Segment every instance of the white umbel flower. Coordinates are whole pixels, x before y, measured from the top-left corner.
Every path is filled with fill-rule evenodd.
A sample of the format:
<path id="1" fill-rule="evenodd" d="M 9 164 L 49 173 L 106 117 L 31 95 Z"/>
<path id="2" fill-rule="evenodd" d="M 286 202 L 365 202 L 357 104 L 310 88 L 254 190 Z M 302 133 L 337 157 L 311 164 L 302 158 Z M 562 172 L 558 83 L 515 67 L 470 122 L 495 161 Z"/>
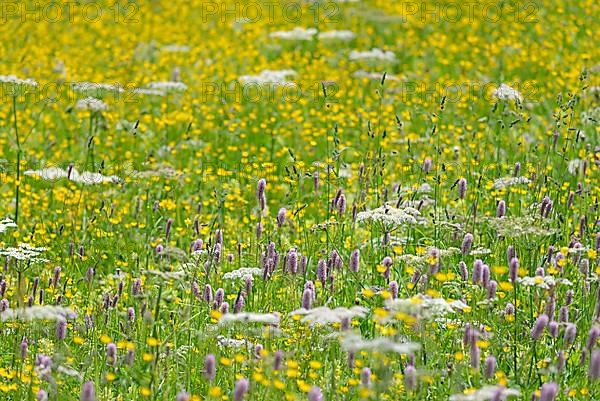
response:
<path id="1" fill-rule="evenodd" d="M 386 205 L 385 205 L 378 208 L 371 210 L 358 213 L 356 219 L 357 223 L 366 222 L 378 222 L 388 226 L 396 227 L 399 226 L 408 225 L 423 224 L 425 220 L 417 209 L 408 207 L 404 208 L 396 208 Z"/>
<path id="2" fill-rule="evenodd" d="M 580 171 L 582 171 L 585 164 L 584 160 L 578 159 L 574 159 L 569 161 L 568 168 L 569 173 L 573 175 L 577 175 Z"/>
<path id="3" fill-rule="evenodd" d="M 287 80 L 288 77 L 298 75 L 295 71 L 290 69 L 280 70 L 267 70 L 269 69 L 261 71 L 258 75 L 243 75 L 238 78 L 239 81 L 245 84 L 275 85 L 295 85 L 292 81 Z"/>
<path id="4" fill-rule="evenodd" d="M 76 108 L 82 110 L 89 110 L 98 112 L 99 111 L 104 111 L 108 110 L 108 105 L 101 100 L 93 97 L 88 97 L 83 99 L 78 100 L 76 104 Z"/>
<path id="5" fill-rule="evenodd" d="M 493 96 L 501 100 L 517 100 L 522 101 L 522 95 L 515 89 L 503 83 L 492 92 Z"/>
<path id="6" fill-rule="evenodd" d="M 521 176 L 519 177 L 502 177 L 494 180 L 493 184 L 493 188 L 497 190 L 516 185 L 521 184 L 529 184 L 531 181 L 527 177 Z"/>
<path id="7" fill-rule="evenodd" d="M 36 320 L 59 320 L 76 318 L 77 314 L 72 309 L 59 306 L 45 305 L 43 306 L 35 305 L 30 307 L 19 309 L 8 309 L 0 314 L 0 319 L 4 321 L 16 319 L 29 321 Z"/>
<path id="8" fill-rule="evenodd" d="M 45 180 L 49 180 L 50 181 L 64 178 L 68 178 L 72 181 L 89 185 L 107 183 L 117 183 L 122 181 L 118 176 L 105 176 L 99 173 L 93 172 L 86 172 L 80 173 L 74 168 L 71 170 L 70 177 L 68 171 L 57 167 L 50 167 L 39 170 L 28 170 L 24 172 L 25 175 L 30 176 L 37 176 Z"/>
<path id="9" fill-rule="evenodd" d="M 6 218 L 1 221 L 0 222 L 0 233 L 4 233 L 9 228 L 16 228 L 17 226 L 15 222 L 9 218 Z"/>
<path id="10" fill-rule="evenodd" d="M 390 51 L 384 51 L 378 48 L 374 48 L 366 51 L 352 51 L 349 56 L 350 60 L 375 60 L 394 61 L 396 60 L 396 56 L 394 52 Z"/>
<path id="11" fill-rule="evenodd" d="M 124 92 L 123 88 L 117 85 L 103 83 L 83 82 L 77 82 L 72 84 L 73 89 L 76 91 L 83 92 L 95 90 L 102 90 L 109 91 Z"/>
<path id="12" fill-rule="evenodd" d="M 152 82 L 147 85 L 149 89 L 159 90 L 165 92 L 183 92 L 188 89 L 187 85 L 181 82 L 171 81 L 161 81 L 159 82 Z"/>
<path id="13" fill-rule="evenodd" d="M 223 280 L 229 280 L 244 279 L 247 277 L 258 276 L 262 276 L 262 269 L 258 268 L 239 268 L 241 269 L 234 270 L 230 272 L 224 273 L 222 277 Z"/>
<path id="14" fill-rule="evenodd" d="M 34 263 L 44 263 L 49 261 L 43 258 L 38 257 L 47 249 L 43 247 L 34 247 L 30 245 L 25 243 L 21 243 L 16 247 L 0 248 L 0 256 L 4 256 L 8 257 L 13 258 L 20 261 L 28 261 Z"/>
<path id="15" fill-rule="evenodd" d="M 271 32 L 269 36 L 273 38 L 285 40 L 292 40 L 307 41 L 312 40 L 317 33 L 317 30 L 314 28 L 308 28 L 308 29 L 300 27 L 296 27 L 289 31 L 277 31 Z"/>
<path id="16" fill-rule="evenodd" d="M 142 95 L 155 96 L 165 96 L 165 91 L 157 89 L 141 88 L 136 88 L 131 91 L 133 95 L 134 94 Z"/>
<path id="17" fill-rule="evenodd" d="M 299 315 L 303 316 L 302 321 L 305 322 L 309 322 L 311 326 L 321 325 L 323 326 L 328 324 L 341 323 L 343 319 L 362 318 L 366 316 L 368 309 L 364 307 L 356 306 L 349 308 L 340 307 L 333 309 L 324 306 L 307 310 L 303 308 L 294 311 L 290 313 L 290 316 Z"/>
<path id="18" fill-rule="evenodd" d="M 531 277 L 527 276 L 522 278 L 517 279 L 517 282 L 525 286 L 533 286 L 547 290 L 554 287 L 558 284 L 561 284 L 567 286 L 573 286 L 572 282 L 566 279 L 562 278 L 555 278 L 549 274 L 545 276 L 539 276 Z"/>
<path id="19" fill-rule="evenodd" d="M 161 48 L 161 51 L 165 52 L 176 53 L 186 53 L 190 51 L 191 50 L 190 46 L 186 45 L 172 44 L 168 44 L 170 45 L 166 45 Z"/>
<path id="20" fill-rule="evenodd" d="M 362 70 L 356 70 L 352 75 L 356 78 L 366 78 L 374 80 L 381 81 L 383 77 L 383 73 L 374 72 L 370 72 Z M 388 74 L 386 74 L 386 81 L 399 81 L 400 79 L 394 75 Z"/>
<path id="21" fill-rule="evenodd" d="M 252 346 L 252 343 L 244 339 L 239 340 L 237 339 L 228 338 L 221 335 L 217 336 L 217 344 L 222 348 L 239 348 Z"/>
<path id="22" fill-rule="evenodd" d="M 410 342 L 400 343 L 395 342 L 388 338 L 383 337 L 367 340 L 356 334 L 350 334 L 343 337 L 341 341 L 341 345 L 345 350 L 354 352 L 359 351 L 372 351 L 384 353 L 389 352 L 403 354 L 410 354 L 421 348 L 419 344 Z"/>
<path id="23" fill-rule="evenodd" d="M 449 302 L 441 298 L 434 298 L 419 294 L 411 298 L 399 299 L 391 299 L 386 302 L 386 308 L 391 312 L 389 319 L 393 319 L 393 315 L 400 313 L 410 314 L 421 319 L 436 319 L 455 312 L 457 310 L 464 311 L 470 307 L 460 300 L 455 300 Z"/>
<path id="24" fill-rule="evenodd" d="M 34 80 L 29 78 L 23 79 L 17 77 L 17 76 L 10 74 L 12 75 L 0 75 L 0 83 L 4 83 L 14 85 L 20 85 L 37 87 L 38 83 Z"/>
<path id="25" fill-rule="evenodd" d="M 233 323 L 259 323 L 269 325 L 278 325 L 280 321 L 280 318 L 278 314 L 272 313 L 262 314 L 264 313 L 240 312 L 242 313 L 231 314 L 229 313 L 222 316 L 219 320 L 219 325 L 225 325 Z"/>
<path id="26" fill-rule="evenodd" d="M 500 391 L 501 391 L 502 396 L 501 400 L 505 400 L 509 397 L 516 397 L 520 396 L 520 391 L 515 389 L 506 388 L 498 386 L 485 386 L 473 392 L 466 394 L 457 394 L 450 396 L 450 401 L 485 401 L 492 400 L 495 395 Z"/>
<path id="27" fill-rule="evenodd" d="M 333 30 L 331 31 L 326 31 L 318 33 L 318 38 L 321 40 L 339 40 L 346 41 L 354 39 L 357 35 L 355 33 L 349 30 Z"/>

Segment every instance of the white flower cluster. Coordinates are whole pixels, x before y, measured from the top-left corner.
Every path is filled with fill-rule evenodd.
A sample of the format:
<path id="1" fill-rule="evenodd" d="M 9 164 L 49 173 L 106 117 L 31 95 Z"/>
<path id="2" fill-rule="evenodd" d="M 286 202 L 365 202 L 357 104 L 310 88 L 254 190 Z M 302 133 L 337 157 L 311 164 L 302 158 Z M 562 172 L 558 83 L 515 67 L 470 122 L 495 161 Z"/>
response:
<path id="1" fill-rule="evenodd" d="M 503 83 L 499 87 L 493 90 L 492 95 L 498 99 L 503 100 L 517 100 L 522 101 L 522 95 L 515 89 Z"/>
<path id="2" fill-rule="evenodd" d="M 149 89 L 157 90 L 165 92 L 183 92 L 188 89 L 187 85 L 181 82 L 171 81 L 161 81 L 159 82 L 152 82 L 147 85 Z"/>
<path id="3" fill-rule="evenodd" d="M 191 50 L 190 46 L 186 45 L 172 44 L 168 44 L 170 45 L 166 45 L 161 48 L 161 51 L 165 52 L 178 53 L 185 53 L 190 51 Z"/>
<path id="4" fill-rule="evenodd" d="M 578 159 L 574 159 L 569 161 L 568 168 L 569 173 L 573 175 L 577 175 L 579 171 L 582 171 L 585 164 L 584 160 Z"/>
<path id="5" fill-rule="evenodd" d="M 108 110 L 108 105 L 101 100 L 93 97 L 88 97 L 83 99 L 78 100 L 75 107 L 78 109 L 83 110 L 100 111 L 104 111 Z"/>
<path id="6" fill-rule="evenodd" d="M 142 95 L 155 96 L 164 96 L 165 92 L 161 90 L 156 89 L 142 88 L 136 88 L 132 90 L 133 95 L 134 94 Z"/>
<path id="7" fill-rule="evenodd" d="M 24 172 L 25 175 L 32 176 L 37 176 L 45 180 L 53 180 L 65 178 L 68 178 L 72 181 L 88 185 L 106 183 L 104 182 L 114 183 L 118 183 L 122 180 L 117 176 L 105 176 L 99 173 L 91 172 L 86 172 L 80 173 L 74 168 L 71 170 L 70 177 L 68 171 L 57 167 L 50 167 L 39 170 L 28 170 Z"/>
<path id="8" fill-rule="evenodd" d="M 531 277 L 527 276 L 516 280 L 521 284 L 527 286 L 535 286 L 547 290 L 554 287 L 558 284 L 561 284 L 567 286 L 572 286 L 573 284 L 569 280 L 561 278 L 557 279 L 550 275 L 540 276 Z"/>
<path id="9" fill-rule="evenodd" d="M 480 256 L 487 255 L 493 252 L 492 251 L 492 250 L 488 248 L 483 248 L 479 247 L 470 251 L 470 255 L 475 256 Z"/>
<path id="10" fill-rule="evenodd" d="M 247 277 L 258 276 L 262 276 L 262 269 L 258 268 L 241 268 L 236 270 L 234 270 L 223 274 L 222 279 L 227 280 L 245 279 Z"/>
<path id="11" fill-rule="evenodd" d="M 549 228 L 545 228 L 539 225 L 535 218 L 531 216 L 511 217 L 513 216 L 505 216 L 501 219 L 495 218 L 488 218 L 484 220 L 493 228 L 497 231 L 497 235 L 508 238 L 516 238 L 524 235 L 545 236 L 553 235 L 556 231 L 556 229 Z"/>
<path id="12" fill-rule="evenodd" d="M 409 224 L 413 225 L 418 224 L 424 224 L 425 220 L 417 209 L 408 207 L 406 208 L 396 208 L 386 205 L 372 210 L 361 212 L 357 214 L 356 221 L 359 223 L 367 221 L 374 222 L 379 222 L 387 226 L 397 227 Z"/>
<path id="13" fill-rule="evenodd" d="M 144 274 L 147 274 L 157 276 L 162 278 L 166 280 L 179 280 L 183 279 L 187 276 L 187 272 L 183 270 L 173 271 L 166 271 L 166 272 L 155 270 L 147 270 L 143 269 L 140 271 Z"/>
<path id="14" fill-rule="evenodd" d="M 34 247 L 30 245 L 25 243 L 21 243 L 16 247 L 0 248 L 0 256 L 4 256 L 13 258 L 21 261 L 25 260 L 34 263 L 45 263 L 49 260 L 42 258 L 38 257 L 47 249 L 43 247 Z"/>
<path id="15" fill-rule="evenodd" d="M 76 91 L 84 92 L 92 90 L 103 90 L 110 91 L 123 92 L 124 90 L 123 88 L 116 85 L 103 83 L 81 82 L 77 82 L 72 84 L 73 89 Z"/>
<path id="16" fill-rule="evenodd" d="M 334 30 L 330 31 L 320 32 L 317 37 L 322 40 L 351 40 L 355 38 L 356 34 L 349 30 Z"/>
<path id="17" fill-rule="evenodd" d="M 274 313 L 268 313 L 264 314 L 262 313 L 242 312 L 234 314 L 229 313 L 224 315 L 219 319 L 219 325 L 225 325 L 238 322 L 247 324 L 252 323 L 258 323 L 270 325 L 278 325 L 280 321 L 279 315 Z"/>
<path id="18" fill-rule="evenodd" d="M 395 53 L 391 51 L 384 51 L 378 48 L 374 48 L 366 51 L 352 51 L 349 56 L 350 60 L 376 60 L 395 61 L 396 59 Z"/>
<path id="19" fill-rule="evenodd" d="M 240 348 L 250 346 L 252 346 L 252 343 L 244 339 L 239 340 L 237 339 L 228 338 L 221 335 L 217 336 L 217 343 L 219 347 L 226 348 Z"/>
<path id="20" fill-rule="evenodd" d="M 295 85 L 292 81 L 287 80 L 288 77 L 298 75 L 295 71 L 290 69 L 280 70 L 271 70 L 267 69 L 262 71 L 257 75 L 243 75 L 238 78 L 239 81 L 245 84 L 275 85 Z"/>
<path id="21" fill-rule="evenodd" d="M 420 319 L 436 319 L 455 312 L 457 310 L 464 311 L 470 307 L 460 300 L 455 300 L 449 302 L 441 298 L 433 298 L 422 294 L 418 294 L 412 298 L 398 299 L 391 299 L 386 302 L 386 307 L 392 314 L 399 313 L 411 314 Z M 393 319 L 395 317 L 392 316 L 389 318 Z"/>
<path id="22" fill-rule="evenodd" d="M 366 78 L 380 81 L 383 77 L 383 73 L 375 72 L 370 72 L 362 70 L 356 70 L 352 75 L 356 78 Z M 394 75 L 388 74 L 386 74 L 386 81 L 399 81 L 399 78 Z"/>
<path id="23" fill-rule="evenodd" d="M 317 30 L 314 28 L 310 28 L 306 29 L 301 27 L 296 27 L 289 31 L 279 31 L 271 32 L 269 36 L 273 38 L 285 40 L 298 40 L 305 41 L 312 40 L 315 35 L 317 34 Z"/>
<path id="24" fill-rule="evenodd" d="M 440 249 L 429 247 L 423 255 L 406 254 L 400 255 L 396 257 L 397 260 L 404 263 L 409 266 L 418 267 L 424 266 L 428 264 L 430 257 L 436 253 L 438 253 L 440 258 L 452 256 L 460 253 L 460 249 L 455 247 L 451 247 L 444 249 Z"/>
<path id="25" fill-rule="evenodd" d="M 504 188 L 520 184 L 529 184 L 531 181 L 527 177 L 522 176 L 518 177 L 503 177 L 495 179 L 493 183 L 493 188 L 497 190 L 504 189 Z"/>
<path id="26" fill-rule="evenodd" d="M 343 337 L 342 336 L 341 345 L 345 350 L 354 352 L 359 351 L 372 351 L 384 353 L 386 352 L 390 352 L 402 354 L 410 354 L 420 349 L 420 344 L 409 342 L 399 343 L 395 342 L 388 338 L 382 337 L 369 340 L 363 339 L 360 335 L 354 334 L 350 334 Z"/>
<path id="27" fill-rule="evenodd" d="M 505 388 L 498 386 L 486 386 L 471 392 L 464 394 L 457 394 L 450 396 L 450 401 L 485 401 L 492 400 L 497 395 L 500 390 L 501 393 L 501 400 L 505 400 L 509 397 L 516 397 L 520 396 L 520 391 L 516 389 Z"/>
<path id="28" fill-rule="evenodd" d="M 67 319 L 74 319 L 77 315 L 72 309 L 59 306 L 45 305 L 43 306 L 35 305 L 30 307 L 18 309 L 8 309 L 0 314 L 0 318 L 4 321 L 16 319 L 29 321 L 36 320 L 49 320 L 53 321 Z"/>
<path id="29" fill-rule="evenodd" d="M 0 222 L 0 233 L 4 233 L 9 228 L 16 228 L 17 226 L 14 222 L 14 221 L 9 218 L 6 218 L 1 221 Z"/>
<path id="30" fill-rule="evenodd" d="M 0 82 L 15 85 L 19 85 L 34 86 L 34 87 L 38 86 L 38 83 L 34 80 L 29 78 L 25 79 L 21 79 L 16 76 L 11 74 L 12 75 L 0 75 Z"/>
<path id="31" fill-rule="evenodd" d="M 328 324 L 341 323 L 343 319 L 362 318 L 366 316 L 368 309 L 364 307 L 356 306 L 349 308 L 340 307 L 332 309 L 324 306 L 307 310 L 303 308 L 294 311 L 290 313 L 290 316 L 299 315 L 303 315 L 302 322 L 309 322 L 311 326 L 321 325 L 323 326 Z"/>

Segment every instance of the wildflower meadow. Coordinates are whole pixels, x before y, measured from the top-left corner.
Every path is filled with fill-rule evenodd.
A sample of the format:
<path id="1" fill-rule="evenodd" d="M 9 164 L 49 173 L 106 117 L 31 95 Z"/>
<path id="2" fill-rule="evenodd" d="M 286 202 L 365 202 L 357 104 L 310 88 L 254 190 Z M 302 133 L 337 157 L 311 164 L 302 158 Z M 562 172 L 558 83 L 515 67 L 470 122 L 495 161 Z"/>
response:
<path id="1" fill-rule="evenodd" d="M 594 0 L 426 0 L 1 0 L 0 5 L 0 373 L 0 401 L 313 401 L 376 400 L 399 401 L 535 401 L 600 400 L 600 22 L 600 3 Z"/>

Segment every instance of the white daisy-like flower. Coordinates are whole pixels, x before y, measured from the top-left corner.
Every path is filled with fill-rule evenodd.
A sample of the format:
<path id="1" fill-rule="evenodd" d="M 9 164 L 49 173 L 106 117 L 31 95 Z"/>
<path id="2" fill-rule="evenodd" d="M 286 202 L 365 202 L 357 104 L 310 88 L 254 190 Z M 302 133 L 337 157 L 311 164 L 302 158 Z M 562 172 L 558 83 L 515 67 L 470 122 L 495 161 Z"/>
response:
<path id="1" fill-rule="evenodd" d="M 288 80 L 287 77 L 298 75 L 295 71 L 290 69 L 280 70 L 271 70 L 267 69 L 262 71 L 257 75 L 242 75 L 237 79 L 244 84 L 277 85 L 295 85 L 294 82 Z"/>
<path id="2" fill-rule="evenodd" d="M 258 276 L 262 276 L 262 269 L 258 268 L 239 268 L 241 269 L 234 270 L 230 272 L 224 273 L 222 277 L 223 280 L 229 280 L 244 279 L 247 277 Z"/>
<path id="3" fill-rule="evenodd" d="M 368 340 L 363 338 L 359 335 L 355 334 L 349 334 L 341 338 L 341 345 L 343 349 L 354 352 L 361 351 L 372 351 L 384 353 L 389 352 L 403 354 L 410 354 L 420 349 L 420 345 L 417 343 L 408 342 L 400 343 L 392 341 L 391 339 L 382 337 Z"/>
<path id="4" fill-rule="evenodd" d="M 0 233 L 2 233 L 6 232 L 7 229 L 12 228 L 17 228 L 17 226 L 15 222 L 11 219 L 10 218 L 6 218 L 1 221 L 0 222 Z"/>
<path id="5" fill-rule="evenodd" d="M 503 83 L 499 87 L 493 90 L 492 95 L 498 99 L 503 100 L 517 100 L 522 101 L 522 95 L 515 89 Z"/>
<path id="6" fill-rule="evenodd" d="M 10 74 L 12 75 L 0 75 L 0 82 L 3 83 L 15 85 L 20 85 L 37 87 L 38 83 L 34 80 L 30 78 L 22 79 L 17 77 L 17 76 Z"/>
<path id="7" fill-rule="evenodd" d="M 354 39 L 357 35 L 355 33 L 349 30 L 334 30 L 330 31 L 319 32 L 318 37 L 321 40 L 343 40 L 345 41 Z"/>
<path id="8" fill-rule="evenodd" d="M 396 57 L 395 53 L 391 51 L 385 51 L 377 48 L 373 48 L 373 49 L 365 51 L 352 51 L 349 56 L 350 60 L 367 60 L 371 59 L 389 61 L 395 61 Z"/>
<path id="9" fill-rule="evenodd" d="M 499 386 L 487 386 L 467 393 L 461 394 L 457 394 L 450 396 L 450 401 L 485 401 L 492 400 L 497 394 L 500 391 L 502 395 L 500 399 L 505 400 L 509 397 L 516 397 L 520 396 L 520 391 L 516 389 L 506 388 Z"/>
<path id="10" fill-rule="evenodd" d="M 332 309 L 324 306 L 306 310 L 303 308 L 296 310 L 290 313 L 290 316 L 300 315 L 303 316 L 302 322 L 308 322 L 312 326 L 321 325 L 323 326 L 328 324 L 341 323 L 343 319 L 364 318 L 368 312 L 368 308 L 356 306 L 349 308 L 340 307 Z"/>
<path id="11" fill-rule="evenodd" d="M 78 109 L 83 110 L 100 111 L 104 111 L 108 110 L 108 105 L 101 100 L 93 97 L 88 97 L 83 99 L 78 100 L 75 107 Z"/>
<path id="12" fill-rule="evenodd" d="M 285 40 L 296 40 L 305 41 L 312 40 L 317 33 L 317 29 L 313 28 L 308 28 L 308 29 L 300 27 L 296 27 L 289 31 L 279 31 L 271 32 L 269 36 L 273 38 Z"/>
<path id="13" fill-rule="evenodd" d="M 522 176 L 518 177 L 502 177 L 494 180 L 493 184 L 493 188 L 497 190 L 504 189 L 504 188 L 520 184 L 528 184 L 531 182 L 529 178 Z"/>
<path id="14" fill-rule="evenodd" d="M 165 92 L 183 92 L 188 89 L 187 85 L 181 82 L 171 81 L 161 81 L 159 82 L 152 82 L 147 85 L 149 89 L 159 90 Z"/>
<path id="15" fill-rule="evenodd" d="M 232 313 L 224 314 L 219 320 L 219 325 L 225 325 L 233 323 L 259 323 L 269 325 L 278 325 L 280 321 L 279 314 L 271 313 L 264 314 L 262 313 L 242 312 L 240 313 L 230 314 Z"/>

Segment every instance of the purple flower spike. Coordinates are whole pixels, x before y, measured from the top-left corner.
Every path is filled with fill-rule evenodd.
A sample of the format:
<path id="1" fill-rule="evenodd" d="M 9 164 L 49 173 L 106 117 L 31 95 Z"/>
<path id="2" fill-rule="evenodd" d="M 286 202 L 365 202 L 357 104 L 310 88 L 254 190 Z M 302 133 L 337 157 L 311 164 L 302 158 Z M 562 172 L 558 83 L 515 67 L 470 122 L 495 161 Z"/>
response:
<path id="1" fill-rule="evenodd" d="M 94 386 L 93 382 L 89 381 L 88 381 L 84 383 L 82 387 L 80 400 L 83 401 L 96 401 L 95 389 Z"/>
<path id="2" fill-rule="evenodd" d="M 210 381 L 214 381 L 216 374 L 216 360 L 214 355 L 213 354 L 209 354 L 205 357 L 204 366 L 204 374 L 206 378 Z"/>
<path id="3" fill-rule="evenodd" d="M 551 383 L 546 383 L 542 385 L 540 395 L 540 401 L 554 401 L 556 397 L 558 390 L 558 385 L 553 382 L 549 382 Z"/>
<path id="4" fill-rule="evenodd" d="M 233 398 L 234 401 L 241 401 L 243 400 L 246 393 L 248 392 L 249 388 L 249 383 L 248 379 L 243 378 L 236 381 L 234 389 Z"/>
<path id="5" fill-rule="evenodd" d="M 531 336 L 533 340 L 538 340 L 541 336 L 544 330 L 548 324 L 549 319 L 547 315 L 545 314 L 541 314 L 536 320 L 536 321 L 531 331 Z"/>
<path id="6" fill-rule="evenodd" d="M 311 401 L 323 401 L 324 399 L 322 392 L 320 388 L 316 386 L 314 386 L 309 390 L 308 395 L 308 400 Z"/>

